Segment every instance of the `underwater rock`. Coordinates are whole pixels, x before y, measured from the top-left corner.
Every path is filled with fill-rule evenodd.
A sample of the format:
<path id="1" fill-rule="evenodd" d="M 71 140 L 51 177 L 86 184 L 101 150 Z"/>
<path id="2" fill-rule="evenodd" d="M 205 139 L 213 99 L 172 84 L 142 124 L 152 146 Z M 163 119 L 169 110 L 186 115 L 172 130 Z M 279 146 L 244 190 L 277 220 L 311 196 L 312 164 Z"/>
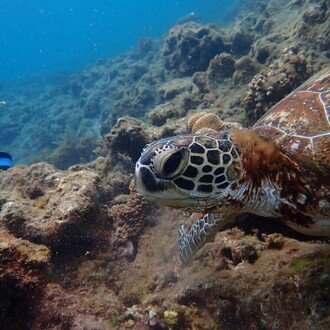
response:
<path id="1" fill-rule="evenodd" d="M 172 328 L 178 325 L 179 321 L 179 316 L 177 312 L 175 311 L 167 310 L 163 312 L 164 318 L 166 325 L 170 328 Z"/>
<path id="2" fill-rule="evenodd" d="M 135 81 L 139 80 L 148 70 L 147 66 L 136 64 L 130 68 L 130 70 L 129 77 Z"/>
<path id="3" fill-rule="evenodd" d="M 148 216 L 152 209 L 152 205 L 139 194 L 136 191 L 133 183 L 130 184 L 130 194 L 126 203 L 122 204 L 113 205 L 109 211 L 109 216 L 114 225 L 115 235 L 112 243 L 113 249 L 112 258 L 118 259 L 124 256 L 131 260 L 134 259 L 136 252 L 131 239 L 139 235 L 148 220 Z"/>
<path id="4" fill-rule="evenodd" d="M 181 79 L 173 79 L 168 82 L 164 83 L 159 89 L 159 95 L 160 99 L 165 101 L 169 101 L 173 99 L 180 94 L 184 93 L 188 93 L 192 94 L 197 92 L 197 90 L 196 85 L 192 83 L 190 79 L 183 78 Z"/>
<path id="5" fill-rule="evenodd" d="M 99 95 L 89 95 L 89 96 L 84 103 L 82 107 L 82 112 L 83 110 L 84 117 L 89 118 L 93 118 L 98 117 L 101 112 L 100 99 Z"/>
<path id="6" fill-rule="evenodd" d="M 96 173 L 89 171 L 63 172 L 56 169 L 52 166 L 44 163 L 38 163 L 26 168 L 17 167 L 6 173 L 0 185 L 2 199 L 1 203 L 0 222 L 12 233 L 19 237 L 28 239 L 34 242 L 43 244 L 54 249 L 61 249 L 74 245 L 77 241 L 86 239 L 86 235 L 81 235 L 84 225 L 94 220 L 97 215 L 98 209 L 97 199 L 99 193 L 97 183 L 99 179 Z"/>
<path id="7" fill-rule="evenodd" d="M 329 4 L 327 6 L 327 1 L 320 1 L 320 3 L 316 3 L 310 4 L 306 11 L 304 12 L 303 17 L 304 22 L 310 25 L 320 24 L 324 22 L 327 18 L 327 7 Z"/>
<path id="8" fill-rule="evenodd" d="M 254 49 L 252 50 L 255 54 L 256 60 L 257 58 L 258 63 L 263 64 L 265 64 L 270 55 L 273 51 L 273 48 L 267 45 L 262 45 L 258 47 L 257 48 L 256 52 Z"/>
<path id="9" fill-rule="evenodd" d="M 158 138 L 160 138 L 172 136 L 176 135 L 185 134 L 186 132 L 186 119 L 184 116 L 183 118 L 171 120 L 172 119 L 169 120 L 162 126 L 157 129 L 157 134 Z"/>
<path id="10" fill-rule="evenodd" d="M 269 69 L 265 69 L 260 73 L 255 76 L 249 85 L 249 91 L 244 100 L 244 106 L 247 116 L 248 124 L 251 125 L 276 103 L 282 99 L 293 90 L 306 80 L 311 74 L 309 70 L 306 58 L 304 53 L 299 51 L 295 46 L 289 49 L 286 49 L 281 57 L 271 65 Z"/>
<path id="11" fill-rule="evenodd" d="M 120 294 L 123 297 L 134 297 L 134 309 L 139 311 L 139 319 L 149 324 L 148 313 L 150 306 L 156 306 L 157 314 L 153 320 L 159 324 L 164 323 L 164 311 L 175 311 L 179 318 L 179 328 L 205 328 L 206 323 L 210 329 L 225 328 L 223 329 L 239 328 L 242 323 L 259 328 L 291 328 L 295 325 L 304 326 L 307 322 L 313 328 L 321 328 L 327 321 L 327 297 L 329 293 L 329 282 L 327 261 L 329 257 L 329 248 L 323 242 L 301 242 L 284 236 L 282 248 L 269 249 L 264 241 L 256 235 L 250 235 L 237 228 L 218 233 L 214 242 L 205 246 L 198 259 L 185 267 L 180 266 L 177 254 L 177 227 L 186 221 L 181 212 L 162 208 L 150 215 L 158 222 L 155 226 L 146 228 L 139 237 L 138 246 L 139 251 L 135 258 L 120 276 L 123 283 Z M 283 301 L 293 307 L 289 309 L 283 308 Z M 317 317 L 313 312 L 317 305 Z M 167 282 L 165 278 L 173 279 Z"/>
<path id="12" fill-rule="evenodd" d="M 193 76 L 193 83 L 199 88 L 201 92 L 206 93 L 208 93 L 210 90 L 208 83 L 209 83 L 208 79 L 207 72 L 195 72 Z"/>
<path id="13" fill-rule="evenodd" d="M 207 68 L 211 59 L 216 55 L 221 53 L 228 48 L 223 39 L 221 34 L 214 26 L 208 25 L 201 25 L 193 22 L 189 22 L 175 27 L 171 29 L 168 35 L 165 39 L 164 44 L 163 53 L 165 61 L 165 68 L 169 77 L 174 78 L 178 78 L 187 76 L 191 76 L 198 71 L 205 71 Z"/>
<path id="14" fill-rule="evenodd" d="M 109 319 L 95 315 L 89 310 L 88 305 L 84 307 L 84 302 L 87 300 L 83 293 L 73 292 L 64 288 L 63 286 L 55 283 L 49 283 L 46 288 L 43 296 L 36 310 L 33 314 L 34 318 L 30 323 L 31 325 L 31 329 L 86 329 L 109 330 L 113 328 Z M 94 300 L 89 302 L 89 306 L 99 307 L 97 297 L 94 298 Z M 106 310 L 109 314 L 113 312 L 112 306 L 108 302 Z M 111 299 L 111 292 L 108 292 L 108 299 Z M 101 294 L 98 297 L 100 299 Z"/>
<path id="15" fill-rule="evenodd" d="M 109 174 L 107 177 L 106 184 L 104 184 L 104 188 L 107 193 L 106 197 L 106 201 L 111 201 L 117 196 L 124 194 L 129 194 L 129 187 L 131 180 L 132 179 L 130 174 L 126 174 L 124 169 L 118 168 L 118 166 L 116 166 Z"/>
<path id="16" fill-rule="evenodd" d="M 238 329 L 243 327 L 257 329 L 328 329 L 330 285 L 329 270 L 329 246 L 324 242 L 303 239 L 276 225 L 269 227 L 258 217 L 250 216 L 254 223 L 237 224 L 241 229 L 232 228 L 217 234 L 214 242 L 206 244 L 198 259 L 183 268 L 178 257 L 177 228 L 187 220 L 183 212 L 151 205 L 129 189 L 135 161 L 145 144 L 162 137 L 187 133 L 187 117 L 202 112 L 189 123 L 188 132 L 206 114 L 200 126 L 210 128 L 215 121 L 214 130 L 239 127 L 233 120 L 241 120 L 246 110 L 249 122 L 253 122 L 272 105 L 328 62 L 329 52 L 329 8 L 322 12 L 325 1 L 303 0 L 294 1 L 287 8 L 272 1 L 249 1 L 245 4 L 253 13 L 249 16 L 245 11 L 226 32 L 213 27 L 191 23 L 173 28 L 160 51 L 160 43 L 147 38 L 141 40 L 138 49 L 115 58 L 99 62 L 78 74 L 63 78 L 60 85 L 23 83 L 14 88 L 9 84 L 1 83 L 1 93 L 11 89 L 1 123 L 0 137 L 1 149 L 9 147 L 16 152 L 15 160 L 30 162 L 30 157 L 47 155 L 52 163 L 61 166 L 92 159 L 93 142 L 99 139 L 99 132 L 106 137 L 99 149 L 102 157 L 84 165 L 74 165 L 64 172 L 45 164 L 36 164 L 28 168 L 16 167 L 0 174 L 0 226 L 11 233 L 0 231 L 0 327 L 17 329 L 20 325 L 34 329 L 124 329 L 128 327 L 139 329 Z M 77 132 L 60 141 L 69 125 Z M 140 120 L 122 116 L 148 117 L 152 127 Z M 47 244 L 47 248 L 13 236 L 13 233 L 32 241 Z M 232 67 L 234 61 L 233 79 L 225 79 Z M 242 97 L 246 91 L 251 81 L 249 94 L 243 103 Z M 91 140 L 80 148 L 80 144 L 86 136 Z M 79 143 L 69 143 L 65 139 L 73 140 L 78 138 Z M 321 5 L 321 15 L 314 9 Z M 49 247 L 54 257 L 49 261 Z M 91 128 L 96 134 L 90 137 Z"/>
<path id="17" fill-rule="evenodd" d="M 19 328 L 26 326 L 31 317 L 32 307 L 36 305 L 41 298 L 46 284 L 47 268 L 50 263 L 50 259 L 51 255 L 49 250 L 46 246 L 34 244 L 26 240 L 19 239 L 2 229 L 0 232 L 0 324 L 2 328 L 10 329 Z"/>
<path id="18" fill-rule="evenodd" d="M 266 241 L 266 247 L 269 249 L 280 249 L 283 247 L 285 240 L 283 236 L 283 235 L 276 233 L 268 235 L 267 234 Z"/>
<path id="19" fill-rule="evenodd" d="M 237 60 L 234 65 L 235 71 L 233 75 L 234 83 L 237 84 L 244 84 L 250 82 L 251 80 L 258 71 L 259 67 L 253 60 L 250 56 L 246 55 Z"/>
<path id="20" fill-rule="evenodd" d="M 174 106 L 172 102 L 166 102 L 166 103 L 159 105 L 154 109 L 148 113 L 148 118 L 152 125 L 159 126 L 161 126 L 165 124 L 168 119 L 182 118 L 185 114 L 185 112 L 182 108 L 178 108 Z"/>
<path id="21" fill-rule="evenodd" d="M 250 50 L 253 43 L 253 38 L 249 33 L 241 31 L 237 31 L 233 34 L 232 39 L 232 51 L 236 54 L 244 55 L 248 53 Z"/>
<path id="22" fill-rule="evenodd" d="M 225 78 L 228 78 L 232 76 L 235 70 L 234 67 L 235 60 L 232 56 L 226 53 L 221 53 L 223 54 L 217 55 L 210 61 L 210 63 L 207 72 L 210 86 L 214 85 L 221 84 Z"/>
<path id="23" fill-rule="evenodd" d="M 148 130 L 146 125 L 141 121 L 135 118 L 126 116 L 118 119 L 117 123 L 111 131 L 106 137 L 107 145 L 111 153 L 117 157 L 117 159 L 121 155 L 125 155 L 129 157 L 135 163 L 140 156 L 142 150 L 146 144 L 150 142 L 154 139 L 154 135 L 151 130 Z"/>
<path id="24" fill-rule="evenodd" d="M 44 158 L 47 162 L 62 170 L 66 169 L 73 165 L 78 164 L 86 163 L 90 161 L 96 157 L 94 151 L 97 147 L 97 139 L 96 135 L 87 137 L 79 138 L 75 133 L 71 131 L 66 131 L 63 139 L 59 145 L 53 152 L 50 156 Z"/>

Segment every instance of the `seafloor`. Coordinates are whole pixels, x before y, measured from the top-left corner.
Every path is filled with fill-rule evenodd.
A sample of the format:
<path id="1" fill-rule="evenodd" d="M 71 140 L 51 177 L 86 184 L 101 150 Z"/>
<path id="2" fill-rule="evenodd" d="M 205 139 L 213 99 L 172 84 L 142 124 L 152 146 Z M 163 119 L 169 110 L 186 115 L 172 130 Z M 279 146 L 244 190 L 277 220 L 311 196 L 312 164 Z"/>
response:
<path id="1" fill-rule="evenodd" d="M 46 78 L 35 77 L 19 83 L 1 83 L 1 94 L 9 103 L 1 109 L 0 150 L 12 151 L 17 161 L 31 164 L 0 172 L 0 329 L 307 329 L 330 329 L 330 251 L 328 243 L 319 241 L 294 233 L 279 222 L 247 215 L 242 215 L 235 225 L 218 234 L 190 266 L 181 266 L 177 251 L 177 229 L 187 218 L 182 212 L 150 204 L 136 193 L 132 184 L 132 171 L 144 145 L 152 140 L 186 131 L 187 117 L 201 110 L 218 114 L 223 120 L 251 125 L 274 104 L 330 62 L 330 2 L 323 0 L 265 1 L 249 1 L 233 24 L 225 28 L 191 22 L 174 26 L 163 40 L 142 39 L 138 48 L 114 59 L 101 60 L 83 72 L 68 77 L 64 74 Z"/>

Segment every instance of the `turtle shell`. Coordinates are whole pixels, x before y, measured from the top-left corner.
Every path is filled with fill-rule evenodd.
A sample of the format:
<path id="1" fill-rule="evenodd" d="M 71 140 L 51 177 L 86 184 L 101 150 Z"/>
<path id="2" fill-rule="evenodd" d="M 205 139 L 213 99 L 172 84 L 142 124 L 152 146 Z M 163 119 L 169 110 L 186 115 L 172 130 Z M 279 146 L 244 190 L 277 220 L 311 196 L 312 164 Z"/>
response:
<path id="1" fill-rule="evenodd" d="M 274 141 L 278 148 L 288 156 L 303 169 L 312 171 L 329 181 L 330 165 L 330 125 L 329 121 L 330 113 L 330 66 L 312 77 L 305 83 L 274 106 L 261 118 L 255 124 L 252 129 L 256 131 L 262 136 Z"/>

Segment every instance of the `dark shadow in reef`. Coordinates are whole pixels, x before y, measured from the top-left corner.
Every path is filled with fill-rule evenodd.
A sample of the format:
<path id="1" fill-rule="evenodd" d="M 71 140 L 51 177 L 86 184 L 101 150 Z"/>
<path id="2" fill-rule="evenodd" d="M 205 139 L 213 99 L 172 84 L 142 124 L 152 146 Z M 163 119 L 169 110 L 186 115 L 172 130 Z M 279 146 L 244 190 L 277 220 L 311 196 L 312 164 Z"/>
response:
<path id="1" fill-rule="evenodd" d="M 283 236 L 305 242 L 312 241 L 327 241 L 327 239 L 325 238 L 315 236 L 311 236 L 300 233 L 292 229 L 280 220 L 272 218 L 267 218 L 251 214 L 246 213 L 241 215 L 236 218 L 235 222 L 235 226 L 242 230 L 247 234 L 256 234 L 260 240 L 264 240 L 263 235 L 269 235 L 274 233 L 278 233 L 283 235 Z"/>

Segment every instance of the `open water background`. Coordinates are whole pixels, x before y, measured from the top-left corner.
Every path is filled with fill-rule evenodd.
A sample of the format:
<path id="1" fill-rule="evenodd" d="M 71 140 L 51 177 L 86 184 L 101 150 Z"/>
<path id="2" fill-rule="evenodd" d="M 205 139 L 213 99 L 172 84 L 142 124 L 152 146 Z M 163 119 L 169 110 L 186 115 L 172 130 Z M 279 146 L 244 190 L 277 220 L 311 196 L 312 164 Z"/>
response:
<path id="1" fill-rule="evenodd" d="M 129 50 L 137 45 L 139 39 L 146 36 L 161 37 L 180 19 L 191 12 L 197 13 L 206 22 L 212 22 L 220 25 L 229 20 L 234 14 L 240 0 L 124 0 L 0 0 L 0 81 L 17 79 L 32 74 L 52 73 L 57 71 L 78 70 L 100 58 L 109 58 Z"/>

